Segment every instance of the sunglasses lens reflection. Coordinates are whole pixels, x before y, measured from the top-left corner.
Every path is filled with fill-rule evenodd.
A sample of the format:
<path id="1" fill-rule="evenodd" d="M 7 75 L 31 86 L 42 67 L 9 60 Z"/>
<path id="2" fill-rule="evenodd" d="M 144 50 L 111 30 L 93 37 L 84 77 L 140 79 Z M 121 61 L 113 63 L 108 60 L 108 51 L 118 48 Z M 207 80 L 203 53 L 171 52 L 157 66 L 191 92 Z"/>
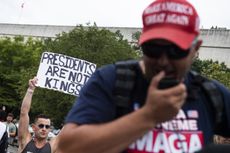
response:
<path id="1" fill-rule="evenodd" d="M 45 127 L 47 129 L 51 128 L 50 127 L 50 125 L 39 124 L 38 127 L 41 129 Z"/>

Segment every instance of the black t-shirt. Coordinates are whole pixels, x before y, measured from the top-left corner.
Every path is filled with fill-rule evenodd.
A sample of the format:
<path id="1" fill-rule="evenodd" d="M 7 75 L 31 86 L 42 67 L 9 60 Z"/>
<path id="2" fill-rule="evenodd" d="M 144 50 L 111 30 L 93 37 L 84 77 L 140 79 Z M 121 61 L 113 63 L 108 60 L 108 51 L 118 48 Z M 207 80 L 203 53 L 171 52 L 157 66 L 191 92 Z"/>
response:
<path id="1" fill-rule="evenodd" d="M 51 148 L 50 143 L 47 142 L 42 148 L 38 148 L 36 147 L 33 139 L 26 145 L 26 146 L 22 152 L 23 153 L 29 153 L 27 152 L 36 153 L 51 153 Z"/>

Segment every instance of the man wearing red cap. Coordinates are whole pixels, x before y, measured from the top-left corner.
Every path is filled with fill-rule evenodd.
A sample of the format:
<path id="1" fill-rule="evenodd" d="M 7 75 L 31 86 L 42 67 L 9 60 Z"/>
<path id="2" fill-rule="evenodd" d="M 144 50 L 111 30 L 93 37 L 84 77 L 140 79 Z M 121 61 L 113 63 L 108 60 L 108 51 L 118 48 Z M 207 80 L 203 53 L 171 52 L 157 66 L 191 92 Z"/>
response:
<path id="1" fill-rule="evenodd" d="M 132 62 L 126 62 L 108 65 L 98 69 L 83 88 L 77 101 L 70 111 L 66 119 L 66 123 L 60 135 L 59 147 L 65 153 L 119 153 L 123 152 L 130 153 L 156 153 L 195 152 L 212 142 L 213 135 L 216 133 L 225 136 L 230 136 L 230 93 L 228 89 L 216 81 L 211 81 L 221 94 L 223 102 L 224 110 L 220 116 L 219 128 L 217 128 L 214 119 L 216 113 L 213 113 L 214 108 L 210 108 L 208 102 L 208 97 L 201 88 L 194 83 L 195 74 L 190 71 L 190 67 L 202 42 L 198 39 L 199 31 L 199 17 L 193 6 L 188 2 L 184 0 L 156 0 L 147 7 L 143 13 L 143 30 L 139 40 L 139 44 L 143 52 L 143 57 L 140 61 Z M 127 71 L 125 67 L 131 66 L 130 71 Z"/>

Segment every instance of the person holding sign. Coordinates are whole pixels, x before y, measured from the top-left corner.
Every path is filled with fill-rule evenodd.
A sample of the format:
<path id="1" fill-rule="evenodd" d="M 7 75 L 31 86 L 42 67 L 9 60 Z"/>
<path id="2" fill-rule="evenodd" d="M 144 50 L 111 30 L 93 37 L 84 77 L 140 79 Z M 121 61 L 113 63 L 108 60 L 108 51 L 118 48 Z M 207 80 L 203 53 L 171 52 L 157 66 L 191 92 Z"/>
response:
<path id="1" fill-rule="evenodd" d="M 26 153 L 30 152 L 37 153 L 56 153 L 57 151 L 57 144 L 58 136 L 52 139 L 48 142 L 47 139 L 49 131 L 50 133 L 51 120 L 46 116 L 42 114 L 37 116 L 34 121 L 33 125 L 32 123 L 32 128 L 34 133 L 33 137 L 30 133 L 29 128 L 29 121 L 30 123 L 29 114 L 33 94 L 36 87 L 37 79 L 35 78 L 29 80 L 29 86 L 26 93 L 21 106 L 20 116 L 18 132 L 18 141 L 19 145 L 18 152 L 21 153 Z"/>
<path id="2" fill-rule="evenodd" d="M 62 152 L 67 153 L 173 153 L 177 152 L 184 153 L 192 153 L 197 151 L 212 143 L 214 134 L 230 137 L 230 91 L 220 83 L 216 81 L 210 80 L 189 69 L 202 42 L 199 38 L 199 17 L 194 7 L 187 0 L 155 0 L 143 11 L 143 29 L 139 41 L 143 54 L 143 58 L 138 61 L 123 61 L 98 68 L 82 89 L 79 97 L 73 106 L 66 118 L 66 122 L 60 134 L 60 141 L 59 146 Z"/>

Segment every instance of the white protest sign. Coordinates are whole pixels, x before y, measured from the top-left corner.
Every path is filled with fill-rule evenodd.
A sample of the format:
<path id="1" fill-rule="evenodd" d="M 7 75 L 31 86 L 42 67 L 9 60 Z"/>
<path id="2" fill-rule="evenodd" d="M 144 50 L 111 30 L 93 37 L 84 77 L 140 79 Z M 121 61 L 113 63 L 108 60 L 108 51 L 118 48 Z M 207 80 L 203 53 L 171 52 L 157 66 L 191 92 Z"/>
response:
<path id="1" fill-rule="evenodd" d="M 69 94 L 73 95 L 78 96 L 80 91 L 83 86 L 94 72 L 96 69 L 96 64 L 80 59 L 68 56 L 61 54 L 49 52 L 44 52 L 41 57 L 41 59 L 39 67 L 37 74 L 38 81 L 37 86 L 44 88 L 51 89 L 63 92 Z"/>

